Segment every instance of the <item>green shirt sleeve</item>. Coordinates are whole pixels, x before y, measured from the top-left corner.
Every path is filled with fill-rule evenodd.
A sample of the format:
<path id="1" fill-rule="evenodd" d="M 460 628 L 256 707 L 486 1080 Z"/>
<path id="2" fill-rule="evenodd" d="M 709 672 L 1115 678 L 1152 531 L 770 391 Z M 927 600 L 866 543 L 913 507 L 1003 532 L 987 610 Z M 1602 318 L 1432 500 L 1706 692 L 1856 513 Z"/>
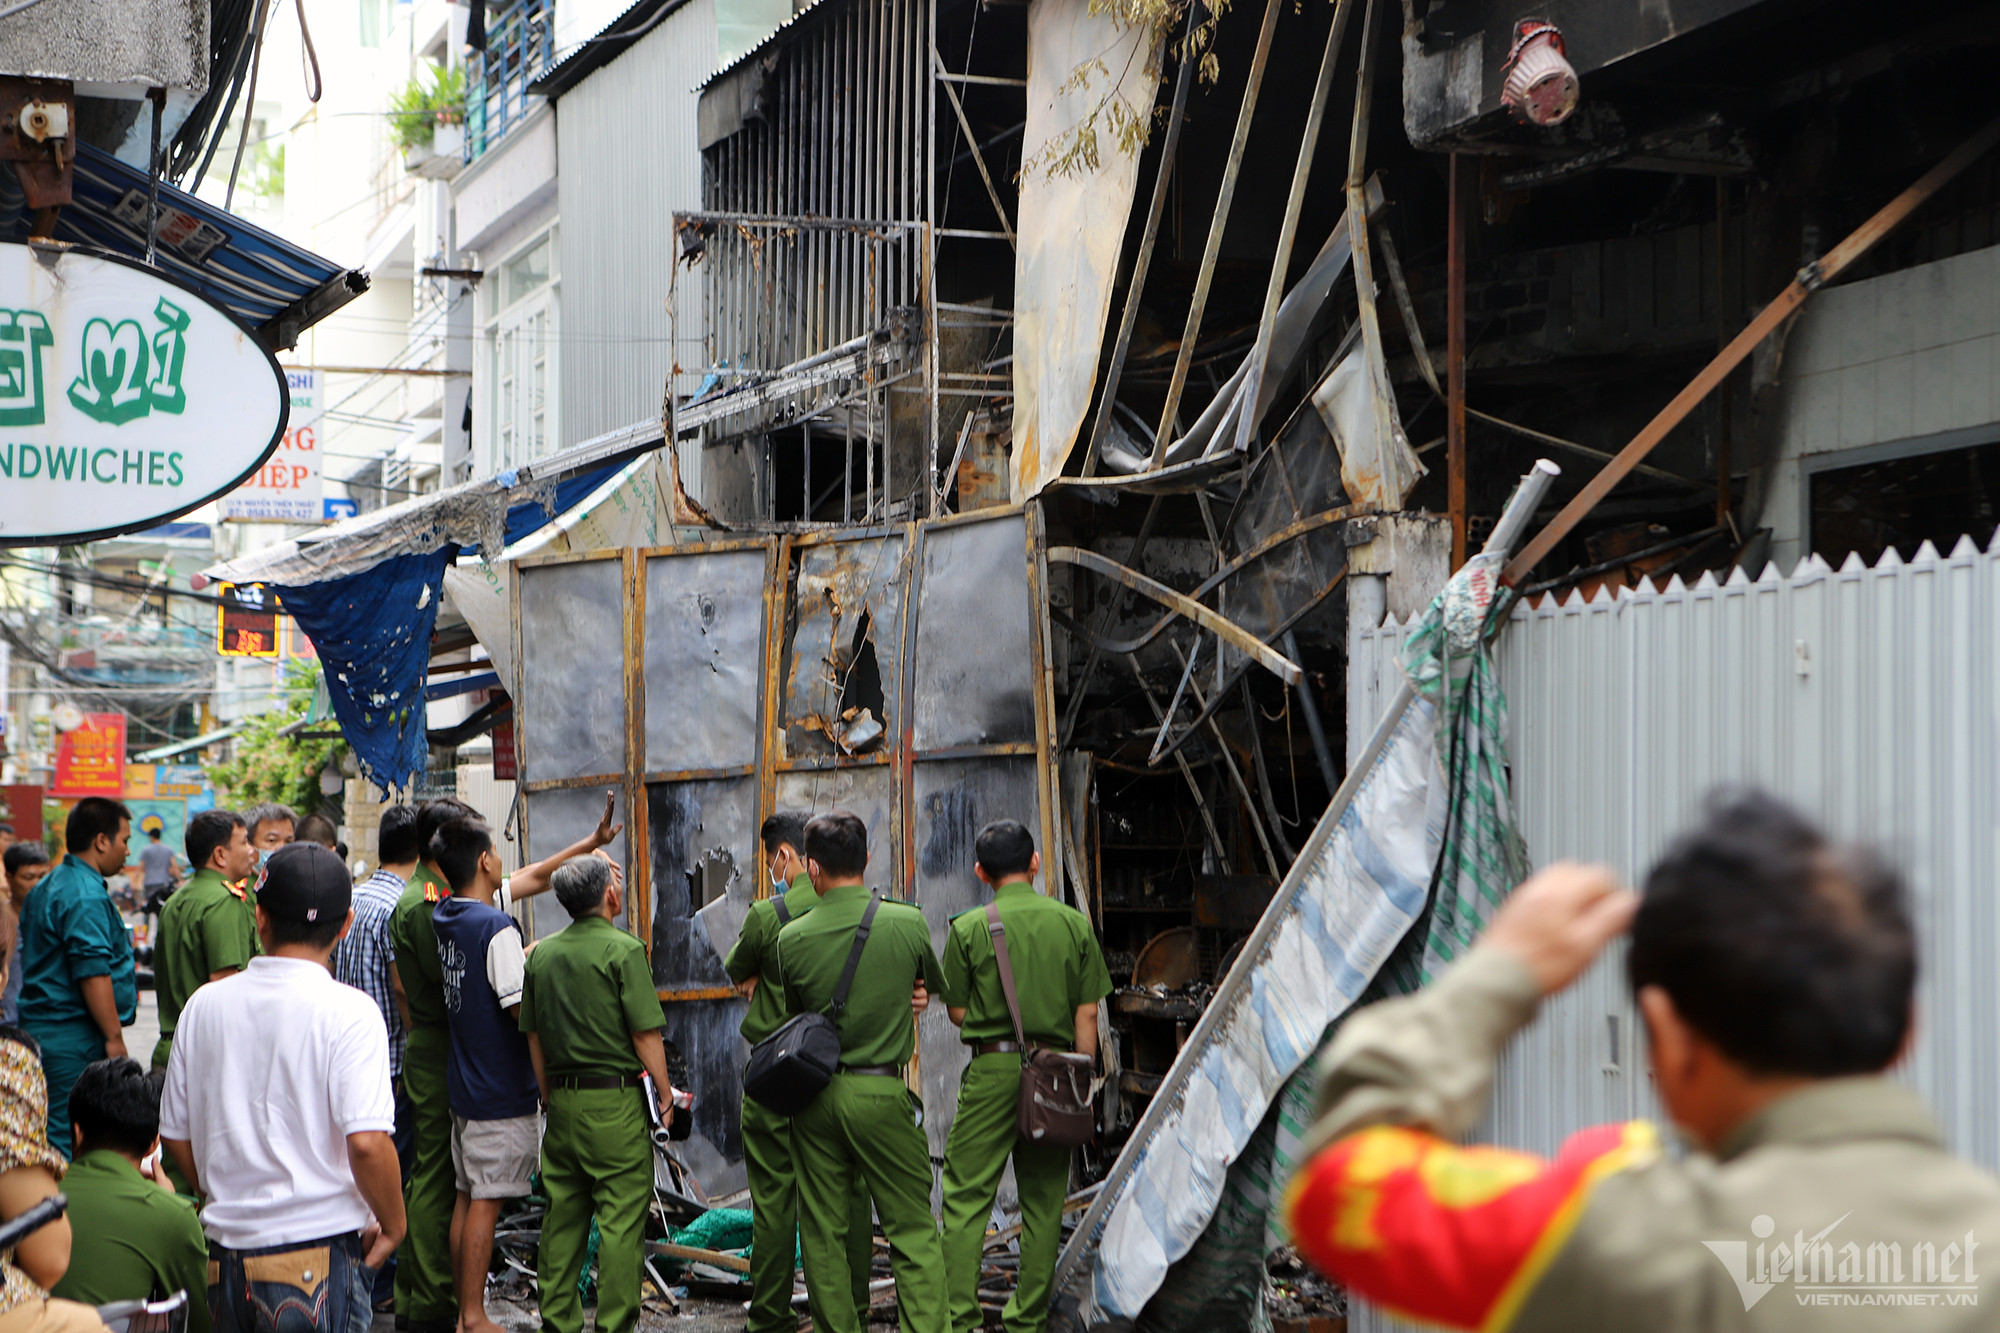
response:
<path id="1" fill-rule="evenodd" d="M 175 1197 L 174 1202 L 181 1204 L 176 1239 L 166 1265 L 169 1269 L 169 1280 L 160 1294 L 163 1298 L 177 1289 L 188 1292 L 186 1333 L 211 1333 L 212 1322 L 207 1300 L 196 1298 L 196 1293 L 206 1291 L 209 1247 L 194 1207 Z"/>
<path id="2" fill-rule="evenodd" d="M 946 996 L 949 1004 L 952 993 L 943 967 L 931 944 L 928 927 L 920 919 L 915 923 L 913 932 L 919 953 L 917 959 L 919 970 L 927 989 L 934 993 Z"/>
<path id="3" fill-rule="evenodd" d="M 208 970 L 206 974 L 190 980 L 195 988 L 206 983 L 213 972 L 227 968 L 242 969 L 252 956 L 251 932 L 245 932 L 243 918 L 244 905 L 229 894 L 206 908 L 196 924 Z"/>
<path id="4" fill-rule="evenodd" d="M 967 946 L 955 920 L 949 928 L 945 954 L 942 963 L 943 988 L 941 995 L 948 1007 L 965 1007 L 970 993 L 971 969 Z"/>
<path id="5" fill-rule="evenodd" d="M 1099 1002 L 1111 993 L 1113 987 L 1099 942 L 1090 930 L 1087 921 L 1078 932 L 1080 951 L 1077 992 L 1072 1008 Z"/>
<path id="6" fill-rule="evenodd" d="M 621 1001 L 628 1029 L 632 1033 L 649 1032 L 663 1028 L 665 1024 L 664 1011 L 651 975 L 643 947 L 634 947 L 624 952 L 619 964 Z"/>
<path id="7" fill-rule="evenodd" d="M 522 993 L 516 1017 L 519 1030 L 524 1033 L 536 1032 L 536 957 L 532 951 L 527 957 Z"/>
<path id="8" fill-rule="evenodd" d="M 776 924 L 775 912 L 767 907 L 765 901 L 753 902 L 745 919 L 741 934 L 725 960 L 724 968 L 731 981 L 739 984 L 761 973 L 763 959 L 768 950 L 768 936 L 772 933 L 770 927 Z"/>

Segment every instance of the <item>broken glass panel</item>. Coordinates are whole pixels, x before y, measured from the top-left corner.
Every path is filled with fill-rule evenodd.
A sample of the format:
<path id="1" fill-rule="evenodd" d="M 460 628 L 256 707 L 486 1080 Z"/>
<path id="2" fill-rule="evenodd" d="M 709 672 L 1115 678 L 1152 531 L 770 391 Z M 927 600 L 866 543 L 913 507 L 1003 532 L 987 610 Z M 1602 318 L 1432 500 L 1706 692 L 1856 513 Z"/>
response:
<path id="1" fill-rule="evenodd" d="M 605 791 L 613 790 L 621 792 L 613 823 L 628 824 L 620 782 L 611 782 L 599 787 L 554 789 L 525 795 L 523 818 L 525 834 L 524 865 L 543 860 L 590 836 L 603 815 Z M 531 934 L 541 939 L 568 926 L 570 918 L 550 892 L 525 900 L 522 908 L 530 914 Z M 605 850 L 629 876 L 626 837 L 622 830 Z M 621 927 L 627 926 L 627 915 L 622 909 L 616 920 Z"/>
<path id="2" fill-rule="evenodd" d="M 647 694 L 644 768 L 650 772 L 703 770 L 753 764 L 757 754 L 766 609 L 766 552 L 756 549 L 659 557 L 646 562 L 645 675 Z"/>
<path id="3" fill-rule="evenodd" d="M 915 762 L 912 776 L 917 882 L 916 900 L 931 928 L 934 945 L 942 954 L 951 917 L 983 905 L 991 896 L 974 874 L 974 841 L 979 830 L 992 821 L 1011 818 L 1027 825 L 1039 845 L 1041 838 L 1036 759 L 1032 756 Z M 956 1103 L 956 1091 L 969 1057 L 956 1029 L 935 1005 L 919 1023 L 926 1128 L 934 1154 L 941 1154 Z"/>
<path id="4" fill-rule="evenodd" d="M 747 1051 L 738 1031 L 747 1004 L 740 999 L 667 1002 L 663 1037 L 684 1061 L 694 1095 L 692 1135 L 674 1146 L 674 1153 L 701 1184 L 708 1197 L 714 1198 L 741 1190 L 747 1183 L 740 1126 L 742 1068 Z"/>
<path id="5" fill-rule="evenodd" d="M 883 537 L 806 546 L 797 552 L 785 668 L 780 740 L 783 755 L 795 758 L 843 753 L 860 754 L 886 749 L 897 732 L 896 701 L 900 697 L 903 597 L 908 549 L 905 537 L 900 532 Z"/>
<path id="6" fill-rule="evenodd" d="M 776 802 L 779 809 L 798 810 L 814 815 L 842 808 L 859 816 L 867 827 L 869 842 L 868 883 L 893 897 L 903 894 L 899 832 L 901 823 L 893 815 L 892 768 L 884 764 L 836 769 L 780 772 L 777 776 Z"/>
<path id="7" fill-rule="evenodd" d="M 915 747 L 919 750 L 1030 741 L 1034 738 L 1033 689 L 1037 665 L 1030 628 L 1025 516 L 1014 515 L 1000 519 L 934 528 L 925 534 L 918 602 L 913 706 Z"/>
<path id="8" fill-rule="evenodd" d="M 611 558 L 520 569 L 523 780 L 532 781 L 624 772 L 626 705 L 623 681 L 623 562 Z"/>
<path id="9" fill-rule="evenodd" d="M 648 787 L 653 925 L 652 965 L 656 984 L 664 990 L 730 985 L 722 963 L 738 938 L 761 872 L 757 846 L 758 786 L 756 777 L 658 784 Z"/>

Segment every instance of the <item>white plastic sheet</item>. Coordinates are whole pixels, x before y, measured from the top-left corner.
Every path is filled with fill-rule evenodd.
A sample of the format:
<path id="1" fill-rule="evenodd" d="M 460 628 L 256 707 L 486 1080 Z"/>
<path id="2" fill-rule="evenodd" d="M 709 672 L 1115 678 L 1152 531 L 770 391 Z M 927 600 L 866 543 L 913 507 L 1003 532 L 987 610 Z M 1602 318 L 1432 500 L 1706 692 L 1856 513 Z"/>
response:
<path id="1" fill-rule="evenodd" d="M 1120 152 L 1103 104 L 1113 97 L 1136 119 L 1149 118 L 1158 86 L 1158 43 L 1145 28 L 1123 28 L 1107 13 L 1092 13 L 1089 0 L 1033 0 L 1028 13 L 1029 49 L 1025 150 L 1030 162 L 1096 114 L 1099 148 L 1097 169 L 1058 175 L 1029 166 L 1019 190 L 1015 295 L 1013 469 L 1011 489 L 1015 503 L 1032 497 L 1062 472 L 1090 404 L 1123 239 L 1135 197 L 1139 154 Z"/>
<path id="2" fill-rule="evenodd" d="M 670 540 L 672 491 L 669 475 L 671 460 L 661 453 L 648 453 L 632 461 L 576 506 L 506 550 L 500 561 L 473 560 L 445 569 L 445 590 L 481 645 L 486 648 L 503 686 L 514 695 L 518 684 L 512 645 L 511 561 L 525 556 L 660 545 Z"/>

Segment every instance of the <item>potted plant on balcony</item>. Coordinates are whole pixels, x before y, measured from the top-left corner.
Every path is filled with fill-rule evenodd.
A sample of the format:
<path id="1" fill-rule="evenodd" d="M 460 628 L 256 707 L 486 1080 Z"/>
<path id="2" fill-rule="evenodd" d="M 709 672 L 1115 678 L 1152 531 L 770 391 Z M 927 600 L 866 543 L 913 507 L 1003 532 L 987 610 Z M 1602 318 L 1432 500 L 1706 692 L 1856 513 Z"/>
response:
<path id="1" fill-rule="evenodd" d="M 464 85 L 462 68 L 436 68 L 428 80 L 421 72 L 391 98 L 390 126 L 409 172 L 430 177 L 449 177 L 460 168 L 464 142 Z"/>

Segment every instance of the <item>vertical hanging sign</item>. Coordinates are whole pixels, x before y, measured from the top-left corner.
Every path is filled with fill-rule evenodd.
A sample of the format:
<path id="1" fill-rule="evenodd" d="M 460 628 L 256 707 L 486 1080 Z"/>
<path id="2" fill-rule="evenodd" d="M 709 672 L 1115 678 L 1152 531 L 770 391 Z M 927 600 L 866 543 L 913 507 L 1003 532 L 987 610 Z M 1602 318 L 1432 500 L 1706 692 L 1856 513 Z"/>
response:
<path id="1" fill-rule="evenodd" d="M 290 422 L 277 451 L 242 484 L 219 502 L 222 520 L 257 520 L 296 523 L 320 523 L 328 520 L 323 501 L 319 420 L 323 407 L 323 375 L 317 370 L 286 369 L 285 373 L 290 397 Z"/>

